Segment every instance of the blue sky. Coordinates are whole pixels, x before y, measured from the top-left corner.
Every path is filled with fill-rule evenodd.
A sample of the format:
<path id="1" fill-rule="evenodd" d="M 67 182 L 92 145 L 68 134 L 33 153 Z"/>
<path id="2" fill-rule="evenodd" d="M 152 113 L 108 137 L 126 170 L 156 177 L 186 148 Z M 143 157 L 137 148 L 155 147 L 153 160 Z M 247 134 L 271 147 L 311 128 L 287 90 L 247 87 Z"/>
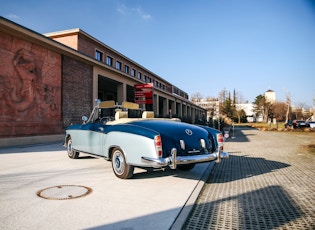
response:
<path id="1" fill-rule="evenodd" d="M 275 90 L 277 101 L 285 101 L 286 94 L 290 95 L 294 105 L 313 106 L 313 98 L 315 98 L 315 1 L 311 0 L 198 0 L 194 1 L 176 0 L 95 0 L 91 1 L 83 0 L 56 0 L 52 1 L 18 0 L 5 1 L 0 0 L 0 15 L 30 29 L 40 33 L 46 33 L 75 28 L 79 28 L 178 87 L 185 91 L 191 96 L 198 93 L 205 97 L 217 97 L 220 91 L 224 89 L 232 93 L 235 88 L 243 101 L 253 102 L 258 94 L 262 94 L 269 89 Z"/>

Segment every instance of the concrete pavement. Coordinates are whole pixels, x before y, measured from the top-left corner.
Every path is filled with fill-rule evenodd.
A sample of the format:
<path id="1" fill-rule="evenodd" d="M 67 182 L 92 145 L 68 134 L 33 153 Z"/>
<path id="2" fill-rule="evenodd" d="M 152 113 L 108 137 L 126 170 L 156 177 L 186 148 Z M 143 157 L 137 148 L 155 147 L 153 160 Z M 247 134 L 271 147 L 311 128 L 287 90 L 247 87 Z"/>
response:
<path id="1" fill-rule="evenodd" d="M 129 180 L 123 180 L 116 178 L 111 168 L 111 163 L 100 158 L 95 158 L 82 154 L 78 160 L 69 159 L 62 142 L 37 145 L 7 148 L 0 149 L 0 229 L 171 229 L 180 229 L 184 223 L 190 211 L 213 167 L 215 162 L 199 164 L 193 170 L 186 172 L 175 170 L 156 171 L 148 172 L 137 168 L 134 177 Z M 73 194 L 67 196 L 62 189 L 57 195 L 58 188 L 70 188 L 70 193 L 80 193 L 80 186 L 84 186 L 93 190 L 90 194 L 74 199 L 70 199 Z M 44 188 L 48 197 L 61 197 L 65 195 L 67 199 L 43 199 L 36 194 Z"/>

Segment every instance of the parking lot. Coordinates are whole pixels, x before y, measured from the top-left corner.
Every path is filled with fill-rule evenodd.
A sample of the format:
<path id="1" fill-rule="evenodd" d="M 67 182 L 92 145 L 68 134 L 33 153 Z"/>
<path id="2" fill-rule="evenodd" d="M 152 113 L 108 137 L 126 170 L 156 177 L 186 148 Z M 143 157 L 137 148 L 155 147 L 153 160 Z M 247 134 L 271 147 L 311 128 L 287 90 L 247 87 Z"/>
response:
<path id="1" fill-rule="evenodd" d="M 315 174 L 314 155 L 307 154 L 301 146 L 315 141 L 314 133 L 301 133 L 265 132 L 250 128 L 237 128 L 232 132 L 232 136 L 225 145 L 225 150 L 230 153 L 230 157 L 219 164 L 209 163 L 199 165 L 189 172 L 182 172 L 178 170 L 170 170 L 149 172 L 137 169 L 134 179 L 124 180 L 116 178 L 112 171 L 110 162 L 104 160 L 83 155 L 77 160 L 68 159 L 62 143 L 56 143 L 0 149 L 0 229 L 197 229 L 314 229 L 315 186 L 313 181 Z"/>

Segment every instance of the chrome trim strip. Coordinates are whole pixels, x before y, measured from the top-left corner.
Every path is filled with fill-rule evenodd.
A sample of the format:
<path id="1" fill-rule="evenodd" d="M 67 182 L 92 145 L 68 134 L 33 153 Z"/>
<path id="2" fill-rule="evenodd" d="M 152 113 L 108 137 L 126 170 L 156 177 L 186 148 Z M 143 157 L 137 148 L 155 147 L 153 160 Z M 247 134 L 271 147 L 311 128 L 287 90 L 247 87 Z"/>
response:
<path id="1" fill-rule="evenodd" d="M 178 164 L 184 164 L 199 163 L 213 161 L 218 159 L 218 154 L 220 154 L 222 158 L 228 158 L 228 153 L 224 152 L 219 153 L 219 152 L 200 155 L 188 156 L 177 156 L 177 151 L 174 147 L 172 150 L 171 156 L 166 158 L 157 158 L 141 157 L 142 161 L 143 162 L 153 167 L 161 167 L 170 166 L 170 168 L 175 169 Z"/>
<path id="2" fill-rule="evenodd" d="M 221 150 L 220 150 L 218 154 L 216 155 L 218 156 L 216 160 L 216 163 L 220 163 L 221 161 L 221 159 L 229 158 L 229 154 L 228 153 Z"/>
<path id="3" fill-rule="evenodd" d="M 142 162 L 143 162 L 150 165 L 150 166 L 155 167 L 163 167 L 167 166 L 171 164 L 171 157 L 165 158 L 151 158 L 142 156 L 141 158 Z"/>
<path id="4" fill-rule="evenodd" d="M 209 153 L 211 154 L 198 155 L 190 156 L 178 156 L 176 159 L 176 163 L 179 164 L 183 164 L 198 163 L 212 161 L 217 159 L 217 154 L 213 153 Z"/>
<path id="5" fill-rule="evenodd" d="M 170 168 L 172 169 L 176 169 L 177 165 L 176 158 L 177 160 L 177 150 L 176 148 L 172 148 L 171 153 L 171 161 Z"/>
<path id="6" fill-rule="evenodd" d="M 195 153 L 200 153 L 200 150 L 192 150 L 187 152 L 190 154 Z"/>

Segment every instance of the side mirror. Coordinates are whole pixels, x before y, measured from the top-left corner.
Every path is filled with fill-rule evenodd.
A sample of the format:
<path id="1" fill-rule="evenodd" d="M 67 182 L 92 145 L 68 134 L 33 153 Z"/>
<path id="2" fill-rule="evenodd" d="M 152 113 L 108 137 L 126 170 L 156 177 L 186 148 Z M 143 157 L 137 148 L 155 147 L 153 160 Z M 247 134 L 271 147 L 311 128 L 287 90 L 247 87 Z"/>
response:
<path id="1" fill-rule="evenodd" d="M 84 115 L 83 117 L 82 115 L 82 120 L 85 125 L 86 121 L 87 123 L 88 117 Z"/>

